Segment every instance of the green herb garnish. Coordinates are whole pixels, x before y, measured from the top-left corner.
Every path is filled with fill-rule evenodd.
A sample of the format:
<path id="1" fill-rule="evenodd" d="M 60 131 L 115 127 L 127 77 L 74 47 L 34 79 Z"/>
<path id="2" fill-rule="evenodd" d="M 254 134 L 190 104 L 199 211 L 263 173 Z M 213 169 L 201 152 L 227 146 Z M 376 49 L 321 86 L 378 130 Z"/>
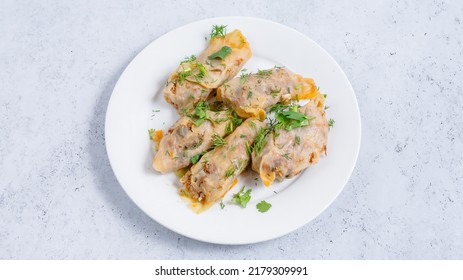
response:
<path id="1" fill-rule="evenodd" d="M 241 206 L 243 208 L 245 208 L 250 200 L 251 198 L 251 193 L 252 189 L 249 189 L 245 191 L 245 186 L 243 186 L 241 190 L 238 193 L 234 194 L 232 199 L 231 202 Z"/>
<path id="2" fill-rule="evenodd" d="M 213 121 L 210 116 L 209 117 L 208 111 L 210 108 L 208 103 L 204 101 L 200 101 L 196 106 L 195 110 L 193 114 L 186 114 L 191 118 L 197 119 L 194 122 L 195 126 L 199 126 L 206 120 L 208 120 Z"/>
<path id="3" fill-rule="evenodd" d="M 214 38 L 218 37 L 223 38 L 227 33 L 226 29 L 227 25 L 213 25 L 212 30 L 210 35 L 211 39 Z"/>
<path id="4" fill-rule="evenodd" d="M 148 130 L 150 140 L 153 140 L 154 135 L 155 131 L 155 129 L 151 129 L 153 128 L 149 129 Z"/>
<path id="5" fill-rule="evenodd" d="M 197 61 L 196 66 L 199 71 L 195 76 L 195 78 L 197 81 L 201 81 L 206 75 L 207 77 L 207 71 L 203 64 L 202 64 L 198 62 Z"/>
<path id="6" fill-rule="evenodd" d="M 285 159 L 290 160 L 291 160 L 291 156 L 290 158 L 289 153 L 286 153 L 282 155 Z"/>
<path id="7" fill-rule="evenodd" d="M 330 118 L 328 123 L 329 125 L 329 127 L 333 127 L 335 122 L 334 120 Z"/>
<path id="8" fill-rule="evenodd" d="M 247 99 L 250 99 L 252 97 L 253 93 L 252 91 L 249 91 L 247 97 Z"/>
<path id="9" fill-rule="evenodd" d="M 300 145 L 301 141 L 301 139 L 299 135 L 296 135 L 295 138 L 295 143 L 298 145 Z"/>
<path id="10" fill-rule="evenodd" d="M 220 208 L 223 209 L 225 208 L 225 203 L 224 205 L 223 201 L 220 201 Z"/>
<path id="11" fill-rule="evenodd" d="M 233 164 L 226 170 L 225 177 L 226 178 L 230 177 L 234 175 L 236 170 L 235 171 L 235 167 Z"/>
<path id="12" fill-rule="evenodd" d="M 223 60 L 228 55 L 232 52 L 231 48 L 227 46 L 223 46 L 220 50 L 214 53 L 209 56 L 208 57 L 209 60 L 211 60 L 219 58 Z"/>
<path id="13" fill-rule="evenodd" d="M 239 118 L 235 111 L 234 111 L 230 109 L 229 111 L 230 113 L 230 118 L 231 122 L 228 124 L 227 125 L 225 129 L 225 134 L 227 134 L 227 135 L 234 131 L 236 127 L 238 127 L 244 121 L 240 118 Z"/>
<path id="14" fill-rule="evenodd" d="M 247 81 L 251 74 L 252 73 L 243 73 L 245 72 L 241 73 L 240 78 L 240 83 L 243 84 Z"/>
<path id="15" fill-rule="evenodd" d="M 263 201 L 262 201 L 256 205 L 257 210 L 262 213 L 267 212 L 272 206 L 269 202 L 268 204 L 265 200 Z"/>
<path id="16" fill-rule="evenodd" d="M 251 148 L 252 151 L 256 153 L 257 157 L 259 155 L 266 143 L 270 130 L 266 128 L 260 128 L 260 129 L 257 135 L 254 140 L 254 142 Z"/>
<path id="17" fill-rule="evenodd" d="M 179 71 L 178 74 L 178 80 L 180 84 L 184 84 L 183 83 L 186 79 L 188 77 L 192 75 L 192 72 L 190 68 L 187 68 L 187 69 Z"/>
<path id="18" fill-rule="evenodd" d="M 251 156 L 252 151 L 250 146 L 248 142 L 245 142 L 245 145 L 246 151 L 249 157 L 250 156 Z"/>
<path id="19" fill-rule="evenodd" d="M 203 139 L 202 137 L 200 138 L 195 142 L 194 141 L 191 145 L 184 147 L 188 150 L 192 150 L 196 149 L 201 146 L 202 142 L 203 144 Z"/>
<path id="20" fill-rule="evenodd" d="M 212 137 L 212 149 L 214 149 L 218 147 L 226 145 L 226 141 L 221 136 L 217 134 L 213 134 Z"/>
<path id="21" fill-rule="evenodd" d="M 269 70 L 258 70 L 257 75 L 257 76 L 262 77 L 267 77 L 271 75 L 272 73 L 272 69 L 267 69 Z"/>
<path id="22" fill-rule="evenodd" d="M 196 61 L 196 59 L 197 59 L 195 55 L 191 55 L 190 57 L 185 57 L 183 61 L 180 62 L 180 64 L 189 63 Z"/>
<path id="23" fill-rule="evenodd" d="M 276 121 L 277 119 L 276 129 L 282 128 L 288 130 L 288 131 L 296 128 L 306 126 L 310 124 L 310 121 L 314 119 L 315 118 L 310 118 L 305 115 L 301 113 L 297 112 L 297 108 L 296 110 L 290 109 L 291 110 L 277 112 L 275 115 Z"/>
<path id="24" fill-rule="evenodd" d="M 193 164 L 196 164 L 199 160 L 201 156 L 200 154 L 196 155 L 195 155 L 190 158 L 190 162 Z"/>
<path id="25" fill-rule="evenodd" d="M 281 91 L 281 87 L 280 89 L 277 89 L 271 90 L 270 94 L 274 97 L 274 98 L 278 96 L 278 95 Z"/>

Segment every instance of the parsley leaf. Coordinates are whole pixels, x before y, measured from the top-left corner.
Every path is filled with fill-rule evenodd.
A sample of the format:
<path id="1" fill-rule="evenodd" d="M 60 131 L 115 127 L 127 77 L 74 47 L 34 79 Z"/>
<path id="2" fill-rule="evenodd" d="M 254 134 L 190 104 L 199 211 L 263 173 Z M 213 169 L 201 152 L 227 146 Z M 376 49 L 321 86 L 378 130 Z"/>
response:
<path id="1" fill-rule="evenodd" d="M 199 154 L 197 155 L 195 155 L 190 158 L 190 162 L 193 164 L 196 164 L 199 160 L 201 155 Z"/>
<path id="2" fill-rule="evenodd" d="M 257 210 L 262 213 L 267 212 L 272 206 L 272 205 L 264 200 L 262 201 L 256 205 Z"/>
<path id="3" fill-rule="evenodd" d="M 199 126 L 206 120 L 208 120 L 213 121 L 209 115 L 207 110 L 210 110 L 209 104 L 207 102 L 201 101 L 196 105 L 195 111 L 191 114 L 184 113 L 191 118 L 196 120 L 194 120 L 194 124 L 195 126 Z"/>
<path id="4" fill-rule="evenodd" d="M 232 202 L 238 205 L 239 205 L 243 208 L 245 208 L 250 200 L 251 198 L 251 193 L 252 189 L 249 189 L 245 191 L 245 186 L 243 186 L 241 190 L 237 193 L 233 195 L 233 197 L 231 201 Z"/>
<path id="5" fill-rule="evenodd" d="M 220 50 L 214 53 L 209 56 L 208 57 L 209 60 L 213 60 L 214 59 L 219 58 L 223 60 L 228 55 L 232 52 L 231 48 L 228 46 L 223 46 Z"/>
<path id="6" fill-rule="evenodd" d="M 275 116 L 276 120 L 279 122 L 276 127 L 277 128 L 282 128 L 288 130 L 288 131 L 296 128 L 306 126 L 310 124 L 310 121 L 314 119 L 315 118 L 310 118 L 303 114 L 293 110 L 290 110 L 286 111 L 281 111 L 276 113 Z"/>

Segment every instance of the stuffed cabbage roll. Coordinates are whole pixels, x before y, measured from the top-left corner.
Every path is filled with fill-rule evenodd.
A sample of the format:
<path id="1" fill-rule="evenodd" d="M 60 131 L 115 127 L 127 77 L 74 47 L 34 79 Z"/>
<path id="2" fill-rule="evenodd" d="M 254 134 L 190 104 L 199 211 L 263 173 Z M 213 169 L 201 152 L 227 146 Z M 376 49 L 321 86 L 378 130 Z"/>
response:
<path id="1" fill-rule="evenodd" d="M 276 124 L 273 130 L 261 130 L 258 136 L 260 142 L 253 146 L 252 159 L 252 169 L 258 173 L 265 186 L 272 184 L 275 179 L 280 180 L 297 175 L 310 165 L 317 163 L 321 155 L 326 153 L 327 138 L 329 126 L 324 111 L 323 98 L 321 95 L 298 109 L 298 106 L 290 107 L 287 111 L 276 112 Z"/>
<path id="2" fill-rule="evenodd" d="M 279 102 L 287 103 L 291 100 L 302 99 L 307 99 L 316 96 L 318 91 L 313 80 L 293 73 L 285 68 L 280 67 L 266 70 L 260 70 L 256 73 L 252 74 L 244 74 L 230 81 L 225 83 L 217 89 L 217 100 L 222 101 L 236 111 L 239 116 L 245 118 L 252 117 L 256 117 L 262 120 L 265 118 L 267 109 Z"/>
<path id="3" fill-rule="evenodd" d="M 160 141 L 158 149 L 153 161 L 153 168 L 162 173 L 171 172 L 186 167 L 192 163 L 196 163 L 202 154 L 206 152 L 213 144 L 214 137 L 221 137 L 232 132 L 237 123 L 242 121 L 231 111 L 220 111 L 216 112 L 202 109 L 199 112 L 199 113 L 181 117 L 167 132 Z"/>
<path id="4" fill-rule="evenodd" d="M 181 183 L 191 198 L 201 203 L 204 210 L 223 197 L 237 182 L 237 178 L 242 171 L 246 168 L 250 160 L 250 148 L 257 133 L 265 124 L 256 119 L 250 118 L 243 122 L 234 132 L 224 139 L 222 144 L 204 155 L 199 162 L 192 166 L 190 170 L 181 179 Z"/>
<path id="5" fill-rule="evenodd" d="M 165 100 L 173 105 L 177 110 L 188 109 L 192 108 L 195 104 L 201 100 L 206 100 L 212 90 L 216 88 L 225 81 L 235 76 L 241 69 L 244 64 L 252 55 L 249 45 L 246 39 L 238 29 L 232 32 L 222 36 L 217 35 L 212 37 L 208 46 L 201 55 L 197 57 L 193 55 L 181 62 L 177 70 L 171 74 L 163 91 Z"/>

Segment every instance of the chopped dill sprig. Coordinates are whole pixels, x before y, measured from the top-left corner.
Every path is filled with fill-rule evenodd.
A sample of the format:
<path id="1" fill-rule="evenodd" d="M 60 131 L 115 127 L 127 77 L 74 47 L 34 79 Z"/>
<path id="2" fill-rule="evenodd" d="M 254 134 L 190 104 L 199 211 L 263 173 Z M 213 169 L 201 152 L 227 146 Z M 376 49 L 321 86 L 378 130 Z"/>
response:
<path id="1" fill-rule="evenodd" d="M 223 38 L 227 34 L 227 30 L 226 29 L 227 25 L 213 25 L 210 35 L 210 38 Z"/>

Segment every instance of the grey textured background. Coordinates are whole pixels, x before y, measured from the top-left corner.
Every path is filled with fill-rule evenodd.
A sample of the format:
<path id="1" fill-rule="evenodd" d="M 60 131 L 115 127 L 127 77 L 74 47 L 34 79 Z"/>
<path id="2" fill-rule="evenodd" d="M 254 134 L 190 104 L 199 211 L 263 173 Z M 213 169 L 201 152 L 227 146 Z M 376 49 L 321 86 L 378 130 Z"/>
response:
<path id="1" fill-rule="evenodd" d="M 184 258 L 241 259 L 358 259 L 434 259 L 463 258 L 463 140 L 463 1 L 286 1 L 172 1 L 30 1 L 0 0 L 0 258 L 31 259 L 106 259 L 180 259 Z M 239 15 L 261 17 L 285 24 L 304 33 L 319 43 L 338 61 L 350 79 L 356 92 L 362 116 L 362 145 L 358 162 L 351 179 L 338 199 L 318 218 L 297 231 L 276 240 L 247 246 L 220 246 L 194 241 L 171 232 L 146 216 L 129 200 L 117 182 L 108 163 L 104 141 L 104 123 L 106 107 L 112 90 L 123 69 L 139 51 L 153 40 L 176 27 L 204 18 L 224 15 Z"/>

